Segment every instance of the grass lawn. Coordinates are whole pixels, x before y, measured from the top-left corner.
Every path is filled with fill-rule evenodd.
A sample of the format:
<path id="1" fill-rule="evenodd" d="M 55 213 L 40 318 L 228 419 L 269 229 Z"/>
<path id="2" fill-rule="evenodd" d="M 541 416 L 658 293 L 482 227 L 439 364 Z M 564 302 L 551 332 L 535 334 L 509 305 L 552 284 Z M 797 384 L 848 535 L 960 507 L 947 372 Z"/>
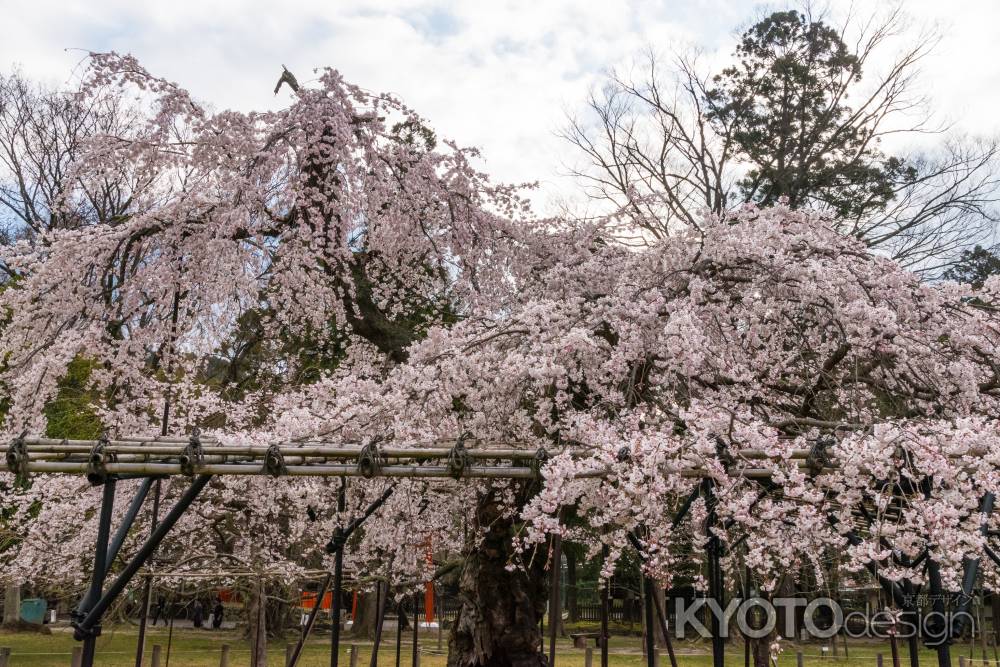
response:
<path id="1" fill-rule="evenodd" d="M 218 667 L 222 644 L 231 644 L 230 667 L 248 667 L 249 648 L 236 632 L 197 631 L 185 629 L 174 631 L 169 663 L 170 667 Z M 68 629 L 58 628 L 50 636 L 31 633 L 0 634 L 0 647 L 12 648 L 10 667 L 69 667 L 73 647 L 77 645 Z M 857 642 L 849 647 L 850 658 L 844 657 L 842 646 L 839 657 L 822 657 L 820 644 L 809 644 L 798 647 L 788 644 L 779 659 L 779 667 L 796 667 L 796 651 L 803 652 L 805 667 L 876 667 L 876 653 L 883 653 L 885 667 L 892 667 L 889 643 Z M 136 636 L 135 626 L 109 627 L 99 639 L 96 664 L 102 667 L 133 667 Z M 640 641 L 637 637 L 612 637 L 610 663 L 615 667 L 645 667 Z M 679 667 L 711 667 L 708 643 L 681 642 L 676 647 Z M 329 663 L 329 637 L 321 636 L 310 641 L 299 664 L 303 667 L 327 667 Z M 445 667 L 446 656 L 437 650 L 436 631 L 421 639 L 421 667 Z M 556 663 L 561 667 L 584 667 L 584 650 L 573 648 L 567 639 L 558 644 Z M 358 667 L 368 667 L 371 655 L 371 642 L 354 642 L 348 637 L 342 647 L 340 665 L 350 667 L 348 646 L 353 643 L 358 647 Z M 167 667 L 167 630 L 161 627 L 149 631 L 145 664 L 149 666 L 152 644 L 159 644 L 162 648 L 160 667 Z M 388 631 L 379 654 L 379 665 L 394 667 L 396 634 Z M 285 643 L 275 641 L 269 647 L 270 666 L 284 667 Z M 741 667 L 743 663 L 743 648 L 739 644 L 732 646 L 727 656 L 727 666 Z M 921 665 L 936 666 L 935 653 L 925 649 L 921 653 Z M 411 666 L 408 637 L 404 636 L 402 667 Z M 968 656 L 968 646 L 953 647 L 953 661 L 957 667 L 959 652 Z M 909 666 L 905 649 L 901 647 L 901 667 Z M 665 653 L 660 667 L 670 667 Z M 594 651 L 594 664 L 599 667 L 599 653 Z M 973 667 L 983 667 L 980 659 Z"/>

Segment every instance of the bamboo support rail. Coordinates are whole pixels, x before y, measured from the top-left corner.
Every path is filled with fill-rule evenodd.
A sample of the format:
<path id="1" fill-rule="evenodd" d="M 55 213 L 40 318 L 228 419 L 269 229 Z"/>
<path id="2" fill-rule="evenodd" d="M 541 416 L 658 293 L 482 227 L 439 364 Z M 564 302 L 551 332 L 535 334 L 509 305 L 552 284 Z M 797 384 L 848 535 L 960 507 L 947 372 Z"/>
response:
<path id="1" fill-rule="evenodd" d="M 191 440 L 186 438 L 165 436 L 150 438 L 124 438 L 105 440 L 65 440 L 37 437 L 25 437 L 17 442 L 27 460 L 22 462 L 21 470 L 30 474 L 86 474 L 96 466 L 108 475 L 163 476 L 201 474 L 224 475 L 278 475 L 264 463 L 268 455 L 281 455 L 281 476 L 355 477 L 364 476 L 431 478 L 456 476 L 454 469 L 441 464 L 455 451 L 454 447 L 441 447 L 442 441 L 378 448 L 376 470 L 362 471 L 357 463 L 367 450 L 357 445 L 341 446 L 326 442 L 288 442 L 267 446 L 226 446 L 211 438 L 199 440 L 197 460 L 191 460 Z M 517 448 L 508 443 L 484 443 L 461 451 L 470 462 L 462 468 L 460 478 L 525 479 L 538 477 L 541 451 L 524 446 Z M 732 452 L 733 460 L 730 468 L 746 479 L 768 479 L 773 470 L 760 464 L 767 461 L 793 463 L 798 469 L 813 472 L 837 469 L 839 461 L 827 456 L 818 470 L 810 449 L 794 448 L 775 456 L 758 448 Z M 711 476 L 707 469 L 694 462 L 689 466 L 664 466 L 660 472 L 690 478 Z M 0 444 L 0 472 L 12 470 L 7 458 L 15 443 Z M 595 478 L 610 475 L 609 468 L 576 473 L 579 478 Z M 950 456 L 954 459 L 979 455 L 975 450 Z M 103 460 L 93 461 L 93 453 L 100 444 Z"/>

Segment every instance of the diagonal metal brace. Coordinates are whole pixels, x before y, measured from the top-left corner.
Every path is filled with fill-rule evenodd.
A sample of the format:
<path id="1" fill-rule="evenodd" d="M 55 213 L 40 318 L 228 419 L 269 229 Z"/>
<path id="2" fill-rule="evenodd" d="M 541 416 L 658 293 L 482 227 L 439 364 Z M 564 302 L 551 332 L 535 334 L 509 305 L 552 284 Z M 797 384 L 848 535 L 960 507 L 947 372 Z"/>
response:
<path id="1" fill-rule="evenodd" d="M 652 593 L 654 582 L 652 578 L 645 576 L 645 583 L 646 595 L 650 597 L 655 610 L 658 624 L 666 645 L 671 667 L 677 667 L 677 662 L 669 632 L 667 622 L 667 618 L 657 596 Z M 637 553 L 638 556 L 644 563 L 646 559 L 643 556 L 640 539 L 634 531 L 630 531 L 627 535 L 629 541 Z M 675 527 L 679 519 L 684 518 L 679 516 L 672 524 Z"/>
<path id="2" fill-rule="evenodd" d="M 132 578 L 155 551 L 169 532 L 211 479 L 213 475 L 199 475 L 162 520 L 158 524 L 133 558 L 129 561 L 115 580 L 100 597 L 82 620 L 73 623 L 75 639 L 81 640 L 91 635 L 98 624 L 103 614 L 124 590 Z"/>
<path id="3" fill-rule="evenodd" d="M 147 477 L 140 486 L 132 500 L 113 538 L 107 548 L 104 563 L 106 576 L 118 554 L 147 496 L 153 482 L 155 478 Z M 87 594 L 80 602 L 75 613 L 76 617 L 83 617 L 92 605 L 97 595 L 89 590 Z"/>
<path id="4" fill-rule="evenodd" d="M 299 639 L 286 661 L 286 667 L 297 667 L 298 662 L 302 652 L 304 644 L 309 637 L 313 629 L 320 608 L 331 581 L 332 576 L 328 573 L 322 583 L 315 600 L 315 603 L 308 616 L 306 623 L 303 628 Z"/>

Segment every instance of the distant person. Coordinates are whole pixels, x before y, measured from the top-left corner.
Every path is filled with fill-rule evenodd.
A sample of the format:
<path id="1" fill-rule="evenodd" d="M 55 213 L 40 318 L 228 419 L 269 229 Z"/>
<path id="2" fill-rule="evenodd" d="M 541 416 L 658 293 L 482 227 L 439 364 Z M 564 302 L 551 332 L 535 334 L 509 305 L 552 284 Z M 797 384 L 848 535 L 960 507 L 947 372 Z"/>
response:
<path id="1" fill-rule="evenodd" d="M 159 596 L 153 608 L 153 612 L 152 625 L 155 626 L 162 617 L 165 626 L 168 624 L 164 614 L 165 602 L 162 596 Z"/>
<path id="2" fill-rule="evenodd" d="M 192 609 L 192 617 L 194 628 L 202 628 L 203 626 L 204 612 L 202 603 L 197 599 L 195 599 Z"/>
<path id="3" fill-rule="evenodd" d="M 224 610 L 221 598 L 220 596 L 216 601 L 212 611 L 212 625 L 213 629 L 218 630 L 221 626 L 223 619 Z"/>

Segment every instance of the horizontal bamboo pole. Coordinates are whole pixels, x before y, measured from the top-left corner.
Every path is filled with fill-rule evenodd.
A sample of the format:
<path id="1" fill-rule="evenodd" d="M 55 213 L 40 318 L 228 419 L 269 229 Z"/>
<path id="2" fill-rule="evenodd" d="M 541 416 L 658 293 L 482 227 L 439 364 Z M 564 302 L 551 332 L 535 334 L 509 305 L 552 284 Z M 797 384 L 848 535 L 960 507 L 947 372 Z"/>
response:
<path id="1" fill-rule="evenodd" d="M 104 450 L 110 460 L 99 468 L 112 475 L 181 475 L 192 470 L 197 473 L 224 475 L 265 475 L 264 459 L 270 448 L 265 446 L 224 446 L 208 438 L 202 443 L 202 458 L 191 465 L 182 465 L 189 441 L 185 438 L 167 436 L 154 438 L 126 438 L 107 441 Z M 288 476 L 352 477 L 363 476 L 356 465 L 364 450 L 356 445 L 345 446 L 326 442 L 285 443 L 277 445 Z M 28 457 L 27 472 L 39 474 L 84 474 L 90 471 L 90 454 L 99 441 L 26 437 L 23 441 Z M 494 479 L 524 479 L 536 477 L 537 472 L 522 462 L 535 458 L 537 449 L 526 444 L 518 448 L 508 443 L 491 443 L 495 446 L 470 447 L 464 451 L 470 459 L 481 463 L 465 467 L 462 477 Z M 452 471 L 439 463 L 454 451 L 452 447 L 433 447 L 414 444 L 378 449 L 382 466 L 374 474 L 383 477 L 445 478 L 452 476 Z M 796 448 L 776 456 L 757 448 L 733 452 L 737 465 L 757 462 L 789 460 L 800 470 L 809 470 L 810 449 Z M 696 461 L 689 466 L 673 466 L 661 468 L 661 474 L 672 474 L 687 478 L 702 478 L 709 472 Z M 771 469 L 764 467 L 748 467 L 732 471 L 737 475 L 753 479 L 767 479 L 772 476 Z M 587 471 L 576 476 L 584 478 L 606 477 L 611 474 L 610 469 Z M 5 454 L 11 449 L 9 444 L 0 445 L 0 471 L 8 471 Z M 825 470 L 835 470 L 841 463 L 831 457 Z M 977 455 L 973 450 L 964 455 L 951 455 L 952 460 Z M 435 461 L 436 465 L 417 463 Z"/>
<path id="2" fill-rule="evenodd" d="M 362 448 L 325 445 L 279 445 L 277 449 L 285 457 L 291 456 L 330 459 L 357 459 L 363 452 Z M 133 442 L 126 444 L 109 444 L 103 449 L 107 454 L 153 456 L 183 456 L 187 445 L 137 444 Z M 77 454 L 90 454 L 96 441 L 80 441 L 68 444 L 61 441 L 56 443 L 36 443 L 26 440 L 26 450 L 33 456 L 45 457 L 66 456 Z M 453 452 L 452 448 L 409 446 L 409 447 L 378 448 L 379 456 L 385 459 L 443 459 Z M 469 448 L 464 450 L 470 459 L 503 459 L 526 460 L 536 457 L 537 449 L 509 448 Z M 212 455 L 230 458 L 237 457 L 263 457 L 270 449 L 265 446 L 241 447 L 214 445 L 202 445 L 201 452 L 207 456 Z M 733 453 L 738 459 L 755 460 L 779 459 L 760 450 L 745 450 Z M 807 459 L 810 453 L 809 449 L 797 449 L 785 453 L 786 457 L 795 460 Z M 10 447 L 6 445 L 0 445 L 0 454 L 4 454 Z M 551 457 L 559 452 L 549 452 Z"/>
<path id="3" fill-rule="evenodd" d="M 279 446 L 278 450 L 285 456 L 310 457 L 332 459 L 357 459 L 362 453 L 362 448 L 347 448 L 324 446 Z M 186 447 L 154 445 L 109 445 L 102 450 L 108 454 L 154 456 L 180 456 L 185 454 Z M 382 459 L 445 459 L 453 450 L 449 448 L 387 448 L 378 450 Z M 471 459 L 511 459 L 526 460 L 536 457 L 536 450 L 514 449 L 467 449 L 466 452 Z M 94 447 L 71 445 L 27 445 L 26 449 L 31 456 L 54 456 L 89 455 Z M 228 457 L 263 457 L 268 451 L 267 447 L 202 446 L 202 454 Z M 9 447 L 0 447 L 0 454 L 5 454 Z"/>
<path id="4" fill-rule="evenodd" d="M 184 467 L 180 463 L 158 462 L 110 462 L 100 468 L 109 475 L 129 475 L 172 476 L 184 474 Z M 447 478 L 453 476 L 450 467 L 434 465 L 383 465 L 372 476 L 377 477 L 402 478 Z M 364 477 L 357 465 L 319 464 L 305 465 L 286 465 L 283 475 L 298 477 Z M 536 477 L 536 471 L 528 467 L 500 466 L 469 466 L 463 470 L 461 478 L 506 479 L 530 479 Z M 207 463 L 192 467 L 195 474 L 251 476 L 269 475 L 269 471 L 259 462 L 239 463 Z M 84 474 L 90 471 L 89 463 L 80 461 L 29 461 L 26 472 L 37 474 Z M 703 478 L 710 475 L 704 468 L 679 468 L 669 467 L 660 471 L 664 474 L 674 474 L 686 478 Z M 773 475 L 769 468 L 746 468 L 739 471 L 738 476 L 754 479 L 768 479 Z M 576 478 L 600 478 L 609 476 L 611 470 L 593 470 L 575 474 Z M 0 464 L 0 472 L 10 471 L 5 462 Z"/>
<path id="5" fill-rule="evenodd" d="M 109 458 L 119 462 L 167 462 L 185 457 L 186 453 L 182 450 L 164 452 L 158 451 L 109 449 L 105 451 Z M 359 458 L 359 454 L 347 455 L 334 454 L 304 449 L 288 449 L 280 451 L 286 464 L 293 463 L 325 462 L 331 460 L 356 462 Z M 236 450 L 222 451 L 226 448 L 205 448 L 201 460 L 206 463 L 247 462 L 262 463 L 266 457 L 263 453 L 249 454 Z M 91 451 L 71 451 L 55 452 L 33 449 L 28 449 L 28 459 L 32 461 L 54 461 L 85 462 L 90 460 Z M 398 452 L 391 455 L 380 455 L 380 461 L 392 463 L 407 461 L 437 461 L 447 458 L 447 454 L 436 454 L 432 456 Z M 485 461 L 496 460 L 525 461 L 533 459 L 535 455 L 488 455 L 480 451 L 477 456 L 469 456 L 470 459 Z"/>
<path id="6" fill-rule="evenodd" d="M 168 453 L 181 450 L 190 442 L 190 438 L 164 436 L 152 438 L 129 437 L 109 440 L 104 444 L 107 451 L 129 451 L 133 448 L 160 453 Z M 482 441 L 470 438 L 464 441 L 469 452 L 481 451 L 484 456 L 507 455 L 533 457 L 538 447 L 525 444 Z M 95 440 L 79 440 L 33 437 L 24 437 L 23 442 L 30 450 L 41 449 L 48 451 L 89 451 L 101 441 Z M 362 450 L 362 443 L 331 442 L 314 439 L 275 442 L 282 450 L 293 449 L 305 449 L 310 451 L 358 453 Z M 409 443 L 401 447 L 379 446 L 379 452 L 425 452 L 430 456 L 440 456 L 450 452 L 455 441 L 435 440 Z M 217 439 L 203 436 L 199 440 L 205 450 L 216 448 L 228 452 L 242 452 L 248 454 L 264 454 L 271 445 L 242 446 L 220 445 Z M 0 443 L 0 453 L 7 451 L 11 442 Z"/>
<path id="7" fill-rule="evenodd" d="M 184 474 L 182 465 L 178 463 L 123 463 L 110 462 L 100 468 L 109 475 L 133 475 L 168 476 Z M 363 476 L 357 465 L 287 465 L 283 474 L 289 476 L 348 477 Z M 451 476 L 451 470 L 445 466 L 385 465 L 379 468 L 374 476 L 385 477 L 408 477 L 423 478 Z M 532 478 L 537 475 L 533 469 L 524 467 L 511 467 L 469 466 L 462 472 L 462 478 Z M 267 475 L 268 471 L 260 464 L 250 463 L 210 463 L 193 467 L 196 474 L 226 475 Z M 89 464 L 81 462 L 45 461 L 30 461 L 27 466 L 27 472 L 39 474 L 86 474 L 89 470 Z M 0 470 L 10 472 L 6 463 L 1 463 Z"/>
<path id="8" fill-rule="evenodd" d="M 142 456 L 179 457 L 185 454 L 187 441 L 176 439 L 175 444 L 164 441 L 114 440 L 105 446 L 104 451 L 109 454 Z M 68 441 L 38 438 L 25 438 L 26 449 L 32 458 L 61 460 L 74 454 L 82 455 L 91 453 L 97 441 Z M 363 452 L 362 447 L 335 445 L 331 443 L 297 444 L 281 443 L 277 448 L 283 457 L 306 457 L 318 459 L 357 459 Z M 378 448 L 380 458 L 387 459 L 433 460 L 445 458 L 454 450 L 450 447 L 428 447 L 414 444 L 407 446 Z M 508 444 L 504 447 L 471 447 L 464 450 L 470 459 L 481 460 L 508 459 L 513 460 L 528 460 L 536 457 L 537 447 L 512 447 Z M 219 461 L 263 457 L 269 450 L 269 446 L 226 446 L 204 440 L 202 450 L 203 455 L 224 457 Z M 796 448 L 776 455 L 757 449 L 736 450 L 730 453 L 737 460 L 779 460 L 786 459 L 801 461 L 808 459 L 812 453 L 810 449 Z M 964 454 L 948 454 L 951 459 L 984 455 L 985 451 L 971 450 Z M 0 456 L 4 456 L 10 447 L 9 443 L 0 445 Z M 560 451 L 550 451 L 549 456 L 557 455 Z M 590 454 L 589 450 L 582 450 L 581 455 Z"/>

